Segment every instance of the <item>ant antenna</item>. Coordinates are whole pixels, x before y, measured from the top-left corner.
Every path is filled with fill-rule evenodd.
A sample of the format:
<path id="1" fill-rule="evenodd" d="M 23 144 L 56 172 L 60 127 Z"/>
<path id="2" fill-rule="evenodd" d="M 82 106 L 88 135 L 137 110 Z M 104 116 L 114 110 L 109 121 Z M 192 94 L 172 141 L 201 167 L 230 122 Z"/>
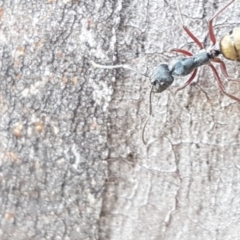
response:
<path id="1" fill-rule="evenodd" d="M 97 68 L 110 69 L 114 69 L 121 68 L 128 69 L 137 73 L 145 77 L 149 78 L 150 82 L 151 83 L 151 80 L 149 76 L 145 74 L 141 73 L 127 65 L 122 64 L 118 65 L 104 65 L 98 64 L 93 61 L 89 62 L 95 67 Z M 150 116 L 151 118 L 152 112 L 152 100 L 153 86 L 155 85 L 151 84 L 151 88 L 150 90 L 149 97 L 149 114 L 144 124 L 142 131 L 142 140 L 145 146 L 146 144 L 146 142 L 144 136 L 145 131 L 147 123 L 148 123 Z"/>
<path id="2" fill-rule="evenodd" d="M 114 69 L 121 68 L 128 69 L 137 73 L 145 77 L 149 78 L 149 76 L 145 74 L 143 74 L 134 69 L 129 66 L 124 64 L 116 65 L 104 65 L 98 64 L 93 61 L 90 61 L 90 62 L 93 66 L 97 68 L 108 69 Z"/>
<path id="3" fill-rule="evenodd" d="M 144 136 L 145 131 L 147 123 L 148 123 L 150 116 L 151 118 L 152 112 L 152 97 L 153 89 L 153 85 L 152 85 L 150 90 L 149 97 L 149 114 L 144 124 L 142 131 L 142 140 L 145 146 L 146 144 L 146 142 Z"/>

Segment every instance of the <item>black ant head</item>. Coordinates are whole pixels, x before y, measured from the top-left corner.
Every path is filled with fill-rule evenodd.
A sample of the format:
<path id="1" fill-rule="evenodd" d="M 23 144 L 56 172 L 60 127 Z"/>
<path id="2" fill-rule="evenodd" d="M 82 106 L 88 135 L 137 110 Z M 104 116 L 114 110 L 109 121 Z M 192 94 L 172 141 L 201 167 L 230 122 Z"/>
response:
<path id="1" fill-rule="evenodd" d="M 173 76 L 172 76 L 167 64 L 160 64 L 154 71 L 151 77 L 151 82 L 153 86 L 153 92 L 158 93 L 162 92 L 168 88 L 173 82 L 174 80 Z"/>

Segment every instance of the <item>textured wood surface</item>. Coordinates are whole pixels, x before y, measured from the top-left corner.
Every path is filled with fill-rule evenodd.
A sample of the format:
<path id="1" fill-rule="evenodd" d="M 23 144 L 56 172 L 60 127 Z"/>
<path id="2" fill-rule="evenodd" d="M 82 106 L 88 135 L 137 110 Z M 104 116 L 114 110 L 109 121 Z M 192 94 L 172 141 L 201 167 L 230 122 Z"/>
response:
<path id="1" fill-rule="evenodd" d="M 213 74 L 207 66 L 201 68 L 193 84 L 174 96 L 174 90 L 188 80 L 178 77 L 168 91 L 153 96 L 153 114 L 146 127 L 146 146 L 141 141 L 142 128 L 148 115 L 149 84 L 148 79 L 126 69 L 108 70 L 94 68 L 89 62 L 93 60 L 102 64 L 128 64 L 141 72 L 148 74 L 160 63 L 172 64 L 179 56 L 169 51 L 173 48 L 183 48 L 196 53 L 199 49 L 182 30 L 175 0 L 146 1 L 107 1 L 48 0 L 42 1 L 3 1 L 0 6 L 0 49 L 1 55 L 0 80 L 0 187 L 1 202 L 0 211 L 1 222 L 0 239 L 83 239 L 140 240 L 151 239 L 158 240 L 221 239 L 228 240 L 239 239 L 240 231 L 240 146 L 240 104 L 221 94 Z M 210 44 L 207 38 L 207 21 L 226 1 L 181 1 L 180 5 L 185 23 L 206 46 Z M 240 25 L 240 2 L 236 1 L 216 20 L 215 29 L 218 40 L 233 28 Z M 221 75 L 228 92 L 240 97 L 240 84 L 226 81 Z M 231 78 L 238 78 L 238 64 L 225 60 Z"/>

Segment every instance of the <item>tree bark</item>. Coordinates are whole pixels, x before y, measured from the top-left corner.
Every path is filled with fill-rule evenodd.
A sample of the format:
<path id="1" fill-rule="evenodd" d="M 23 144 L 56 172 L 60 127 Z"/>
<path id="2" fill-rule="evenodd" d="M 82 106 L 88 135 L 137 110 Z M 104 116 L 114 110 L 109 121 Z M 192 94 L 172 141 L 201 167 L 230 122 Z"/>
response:
<path id="1" fill-rule="evenodd" d="M 199 50 L 182 29 L 175 1 L 107 1 L 48 0 L 44 1 L 2 2 L 0 12 L 1 81 L 0 92 L 0 136 L 1 222 L 0 239 L 111 239 L 115 240 L 176 239 L 239 239 L 240 232 L 239 228 L 240 218 L 239 209 L 240 191 L 239 184 L 240 176 L 239 125 L 240 105 L 220 92 L 213 74 L 208 66 L 201 67 L 193 84 L 174 95 L 176 88 L 186 82 L 189 76 L 175 79 L 174 84 L 161 94 L 154 94 L 152 100 L 153 113 L 146 125 L 145 137 L 146 145 L 142 143 L 142 129 L 148 116 L 150 84 L 149 79 L 127 69 L 98 69 L 91 65 L 91 60 L 104 65 L 127 64 L 142 73 L 149 75 L 159 63 L 173 64 L 179 56 L 169 50 L 180 47 L 196 54 Z M 179 1 L 185 25 L 208 47 L 207 20 L 227 2 L 211 1 L 185 2 Z M 225 34 L 239 25 L 240 2 L 236 1 L 215 20 L 215 32 L 218 40 Z M 240 84 L 228 81 L 220 75 L 228 92 L 239 97 Z M 238 64 L 224 59 L 232 79 L 238 77 Z"/>

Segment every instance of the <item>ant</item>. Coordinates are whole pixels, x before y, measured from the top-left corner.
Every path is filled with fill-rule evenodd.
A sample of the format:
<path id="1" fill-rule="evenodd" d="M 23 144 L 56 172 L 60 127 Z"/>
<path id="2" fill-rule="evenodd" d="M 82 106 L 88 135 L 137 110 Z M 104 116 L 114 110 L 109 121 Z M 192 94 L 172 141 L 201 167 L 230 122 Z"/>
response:
<path id="1" fill-rule="evenodd" d="M 192 40 L 198 45 L 201 50 L 205 50 L 200 52 L 194 55 L 190 52 L 186 50 L 182 49 L 172 49 L 171 51 L 177 52 L 186 55 L 187 57 L 178 59 L 178 61 L 170 68 L 165 64 L 160 64 L 155 70 L 152 76 L 152 82 L 154 92 L 159 93 L 165 90 L 172 84 L 174 80 L 173 76 L 185 76 L 191 73 L 192 74 L 186 83 L 182 87 L 178 88 L 176 92 L 183 89 L 191 83 L 194 79 L 197 73 L 197 68 L 203 65 L 208 65 L 212 70 L 216 78 L 219 87 L 222 92 L 229 97 L 240 103 L 240 99 L 226 92 L 222 82 L 216 69 L 211 62 L 215 62 L 220 64 L 221 71 L 226 78 L 229 78 L 226 68 L 225 63 L 217 57 L 221 54 L 226 58 L 230 60 L 236 61 L 240 61 L 240 28 L 234 28 L 229 34 L 224 36 L 220 41 L 220 49 L 215 49 L 216 39 L 213 29 L 213 20 L 223 11 L 231 4 L 236 0 L 231 0 L 230 2 L 216 13 L 214 15 L 209 21 L 208 26 L 209 34 L 212 45 L 208 51 L 204 49 L 203 45 L 194 35 L 184 24 L 180 8 L 178 4 L 177 5 L 178 10 L 180 17 L 183 29 Z"/>
<path id="2" fill-rule="evenodd" d="M 160 93 L 167 89 L 174 81 L 174 76 L 185 76 L 192 73 L 190 77 L 184 85 L 176 90 L 176 92 L 185 88 L 193 81 L 196 76 L 199 67 L 203 65 L 208 65 L 212 70 L 217 81 L 219 87 L 222 93 L 240 103 L 240 99 L 226 92 L 224 88 L 223 84 L 217 71 L 212 62 L 220 64 L 220 68 L 225 78 L 229 78 L 225 64 L 218 56 L 222 54 L 225 58 L 234 61 L 240 61 L 240 28 L 235 28 L 228 34 L 223 37 L 222 38 L 219 43 L 220 49 L 215 49 L 216 41 L 216 37 L 214 33 L 213 26 L 213 20 L 221 13 L 230 5 L 236 0 L 232 0 L 225 5 L 225 6 L 215 13 L 208 23 L 208 29 L 210 40 L 212 44 L 208 50 L 204 49 L 203 45 L 198 39 L 184 24 L 182 14 L 177 0 L 177 9 L 180 16 L 181 23 L 183 29 L 187 34 L 199 47 L 201 51 L 194 55 L 190 52 L 186 50 L 176 48 L 171 50 L 182 54 L 188 57 L 183 57 L 177 60 L 174 65 L 170 67 L 166 64 L 160 64 L 154 71 L 151 77 L 141 73 L 133 69 L 127 65 L 118 65 L 112 66 L 100 65 L 92 61 L 93 66 L 100 68 L 111 69 L 119 68 L 123 68 L 131 70 L 136 72 L 146 77 L 150 78 L 152 86 L 150 91 L 149 118 L 151 115 L 152 110 L 151 107 L 151 92 Z M 146 144 L 144 138 L 144 132 L 148 118 L 144 125 L 142 135 L 142 139 L 144 144 Z"/>

